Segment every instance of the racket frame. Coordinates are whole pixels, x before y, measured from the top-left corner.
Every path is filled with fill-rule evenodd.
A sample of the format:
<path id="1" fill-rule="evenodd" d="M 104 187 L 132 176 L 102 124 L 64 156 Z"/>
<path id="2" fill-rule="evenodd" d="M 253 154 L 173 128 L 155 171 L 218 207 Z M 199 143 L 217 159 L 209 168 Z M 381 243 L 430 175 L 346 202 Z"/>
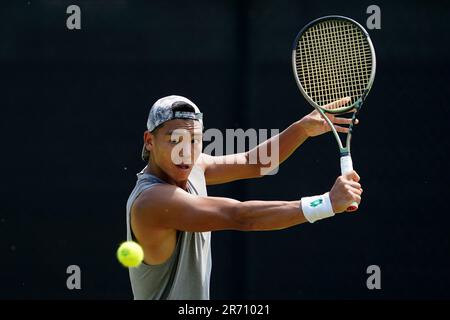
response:
<path id="1" fill-rule="evenodd" d="M 321 115 L 327 122 L 331 129 L 338 144 L 341 157 L 346 156 L 350 156 L 350 148 L 353 125 L 356 119 L 356 116 L 359 111 L 373 84 L 376 72 L 376 60 L 375 51 L 372 42 L 368 33 L 359 23 L 354 20 L 347 17 L 336 15 L 328 15 L 316 19 L 310 22 L 301 29 L 294 40 L 292 52 L 292 67 L 295 80 L 300 91 L 305 98 Z M 303 88 L 301 84 L 297 73 L 296 54 L 299 40 L 305 31 L 314 25 L 327 20 L 344 20 L 352 23 L 357 26 L 366 38 L 367 41 L 371 50 L 372 60 L 372 64 L 371 73 L 368 84 L 361 97 L 360 97 L 352 104 L 344 108 L 337 110 L 332 109 L 330 110 L 324 108 L 312 100 Z M 352 117 L 352 122 L 349 128 L 349 132 L 347 135 L 345 147 L 342 142 L 332 122 L 326 115 L 326 113 L 333 114 L 343 114 L 353 109 L 355 110 Z"/>

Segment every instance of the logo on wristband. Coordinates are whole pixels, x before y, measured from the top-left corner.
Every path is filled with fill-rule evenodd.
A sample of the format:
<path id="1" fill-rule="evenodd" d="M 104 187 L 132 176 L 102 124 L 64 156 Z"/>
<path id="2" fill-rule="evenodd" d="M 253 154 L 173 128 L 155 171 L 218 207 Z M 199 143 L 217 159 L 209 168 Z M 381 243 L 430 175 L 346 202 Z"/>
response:
<path id="1" fill-rule="evenodd" d="M 309 206 L 314 208 L 322 204 L 323 202 L 323 200 L 321 199 L 316 199 L 316 200 L 311 202 L 310 204 L 311 205 Z"/>

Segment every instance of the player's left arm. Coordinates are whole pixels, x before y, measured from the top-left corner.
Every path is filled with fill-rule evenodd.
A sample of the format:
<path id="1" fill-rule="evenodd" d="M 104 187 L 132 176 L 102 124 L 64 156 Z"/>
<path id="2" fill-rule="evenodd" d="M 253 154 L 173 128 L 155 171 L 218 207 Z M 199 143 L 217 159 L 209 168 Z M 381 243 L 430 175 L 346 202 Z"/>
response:
<path id="1" fill-rule="evenodd" d="M 206 181 L 207 185 L 219 184 L 241 179 L 262 177 L 265 169 L 266 171 L 270 168 L 272 170 L 282 163 L 309 137 L 317 136 L 326 132 L 330 131 L 330 127 L 317 111 L 313 111 L 291 125 L 280 133 L 263 142 L 254 148 L 246 152 L 221 156 L 212 156 L 202 153 L 197 163 L 204 169 Z M 352 120 L 341 117 L 327 115 L 334 124 L 337 132 L 348 132 L 348 128 L 340 126 L 338 124 L 349 124 Z M 258 155 L 263 154 L 271 159 L 272 146 L 278 142 L 278 164 L 266 163 L 268 159 L 261 159 Z M 335 104 L 344 104 L 349 101 L 345 98 L 332 103 Z"/>

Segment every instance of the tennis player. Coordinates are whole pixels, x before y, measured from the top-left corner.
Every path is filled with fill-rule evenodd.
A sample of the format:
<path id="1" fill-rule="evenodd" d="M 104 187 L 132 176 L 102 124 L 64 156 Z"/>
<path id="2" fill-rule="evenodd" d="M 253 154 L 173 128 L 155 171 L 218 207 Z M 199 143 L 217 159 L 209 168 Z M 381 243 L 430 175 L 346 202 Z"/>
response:
<path id="1" fill-rule="evenodd" d="M 139 267 L 129 269 L 134 299 L 209 299 L 211 263 L 211 231 L 220 230 L 252 231 L 257 230 L 277 230 L 330 217 L 342 212 L 354 201 L 360 204 L 362 191 L 358 174 L 354 171 L 337 178 L 330 191 L 318 196 L 311 196 L 291 201 L 240 201 L 229 198 L 207 196 L 206 185 L 219 184 L 242 179 L 261 177 L 265 165 L 248 161 L 262 147 L 270 147 L 272 143 L 279 143 L 279 163 L 287 159 L 307 138 L 323 134 L 331 129 L 316 111 L 295 122 L 278 135 L 271 138 L 247 152 L 222 156 L 212 156 L 202 153 L 203 116 L 198 107 L 189 99 L 179 96 L 167 96 L 156 101 L 150 110 L 145 133 L 142 157 L 148 164 L 137 176 L 137 183 L 127 202 L 127 239 L 136 241 L 143 247 L 145 259 Z M 329 116 L 339 132 L 346 132 L 347 128 L 338 125 L 348 124 L 350 120 L 344 118 Z M 185 146 L 179 152 L 172 151 L 181 145 Z M 346 103 L 344 98 L 334 103 Z M 181 159 L 174 159 L 176 153 Z"/>

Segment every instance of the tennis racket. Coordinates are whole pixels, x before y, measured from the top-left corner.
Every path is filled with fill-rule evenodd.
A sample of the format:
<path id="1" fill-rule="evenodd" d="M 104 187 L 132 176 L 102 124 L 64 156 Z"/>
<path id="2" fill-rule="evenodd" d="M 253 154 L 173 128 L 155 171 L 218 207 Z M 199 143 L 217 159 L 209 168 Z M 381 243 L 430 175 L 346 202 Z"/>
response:
<path id="1" fill-rule="evenodd" d="M 298 34 L 293 44 L 292 57 L 292 63 L 296 82 L 301 92 L 306 99 L 322 116 L 329 124 L 339 146 L 340 156 L 341 173 L 345 174 L 353 170 L 353 166 L 350 151 L 350 146 L 353 128 L 358 113 L 373 84 L 376 67 L 376 60 L 374 48 L 368 33 L 360 24 L 349 18 L 341 16 L 326 16 L 315 20 L 306 25 Z M 335 128 L 326 113 L 337 115 L 353 111 L 352 119 L 346 139 L 346 145 L 344 146 Z M 358 205 L 355 201 L 346 211 L 354 211 L 358 209 Z M 350 100 L 346 103 L 332 103 L 349 96 Z"/>

